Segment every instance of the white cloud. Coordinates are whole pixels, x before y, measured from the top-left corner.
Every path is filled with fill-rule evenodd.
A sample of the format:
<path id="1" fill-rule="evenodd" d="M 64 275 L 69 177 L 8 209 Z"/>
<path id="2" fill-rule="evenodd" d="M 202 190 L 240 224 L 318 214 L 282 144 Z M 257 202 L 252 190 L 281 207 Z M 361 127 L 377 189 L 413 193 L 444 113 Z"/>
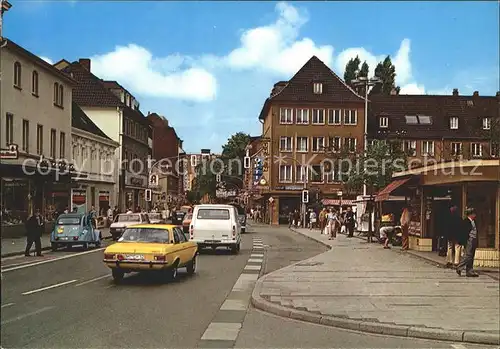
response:
<path id="1" fill-rule="evenodd" d="M 277 74 L 289 76 L 296 72 L 314 55 L 329 65 L 333 62 L 333 47 L 329 45 L 318 46 L 310 37 L 298 40 L 300 28 L 308 21 L 308 14 L 285 2 L 280 2 L 275 6 L 279 17 L 273 24 L 246 30 L 241 37 L 241 46 L 231 51 L 224 61 L 231 67 L 237 69 L 258 69 Z"/>
<path id="2" fill-rule="evenodd" d="M 54 62 L 49 58 L 44 56 L 40 56 L 40 58 L 50 64 L 54 64 Z"/>
<path id="3" fill-rule="evenodd" d="M 104 79 L 116 80 L 130 90 L 143 96 L 158 97 L 167 97 L 202 102 L 213 100 L 216 96 L 217 86 L 216 78 L 205 69 L 191 66 L 182 68 L 183 63 L 188 63 L 188 57 L 174 55 L 158 59 L 154 58 L 151 52 L 140 46 L 133 44 L 126 46 L 117 46 L 114 51 L 105 54 L 92 57 L 92 72 Z"/>
<path id="4" fill-rule="evenodd" d="M 425 88 L 423 85 L 419 85 L 415 83 L 409 83 L 411 84 L 407 84 L 401 87 L 400 94 L 405 95 L 416 95 L 425 94 Z"/>

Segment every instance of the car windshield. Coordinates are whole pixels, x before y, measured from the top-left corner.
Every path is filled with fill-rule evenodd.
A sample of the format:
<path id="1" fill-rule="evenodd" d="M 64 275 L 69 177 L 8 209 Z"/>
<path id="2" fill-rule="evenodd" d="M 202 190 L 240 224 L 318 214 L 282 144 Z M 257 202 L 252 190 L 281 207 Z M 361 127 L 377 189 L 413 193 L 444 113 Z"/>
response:
<path id="1" fill-rule="evenodd" d="M 131 242 L 137 242 L 160 243 L 169 243 L 169 229 L 145 228 L 127 228 L 120 239 L 120 241 Z"/>
<path id="2" fill-rule="evenodd" d="M 136 214 L 123 214 L 125 215 L 120 215 L 116 218 L 115 222 L 140 222 L 140 215 Z"/>
<path id="3" fill-rule="evenodd" d="M 229 220 L 229 210 L 227 209 L 200 209 L 197 215 L 197 219 L 218 220 Z"/>
<path id="4" fill-rule="evenodd" d="M 62 218 L 59 218 L 57 224 L 60 225 L 79 225 L 81 220 L 81 218 L 79 217 L 66 217 Z"/>

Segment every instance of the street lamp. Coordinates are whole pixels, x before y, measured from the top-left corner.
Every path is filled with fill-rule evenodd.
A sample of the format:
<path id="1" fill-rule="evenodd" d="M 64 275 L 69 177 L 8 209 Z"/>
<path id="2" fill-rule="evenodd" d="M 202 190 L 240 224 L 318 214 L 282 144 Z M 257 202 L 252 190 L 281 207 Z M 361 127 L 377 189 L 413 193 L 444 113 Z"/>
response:
<path id="1" fill-rule="evenodd" d="M 374 76 L 373 78 L 362 77 L 358 77 L 358 78 L 351 81 L 352 85 L 358 87 L 364 87 L 365 95 L 365 101 L 364 122 L 364 153 L 366 154 L 368 147 L 367 137 L 368 137 L 368 88 L 383 82 L 379 78 Z M 365 182 L 363 185 L 363 195 L 366 196 L 367 194 L 367 186 Z"/>

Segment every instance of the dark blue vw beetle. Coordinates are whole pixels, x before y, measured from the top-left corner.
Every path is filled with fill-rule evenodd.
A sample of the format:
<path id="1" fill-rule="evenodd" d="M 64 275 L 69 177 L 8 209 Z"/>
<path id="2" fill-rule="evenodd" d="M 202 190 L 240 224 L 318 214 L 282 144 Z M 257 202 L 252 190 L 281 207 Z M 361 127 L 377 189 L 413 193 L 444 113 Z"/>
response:
<path id="1" fill-rule="evenodd" d="M 55 223 L 54 229 L 51 234 L 51 245 L 52 251 L 56 251 L 60 247 L 70 247 L 78 245 L 82 246 L 86 251 L 91 244 L 96 247 L 100 247 L 102 237 L 100 231 L 94 228 L 92 224 L 90 215 L 75 213 L 69 213 L 67 214 L 61 214 L 57 219 Z"/>

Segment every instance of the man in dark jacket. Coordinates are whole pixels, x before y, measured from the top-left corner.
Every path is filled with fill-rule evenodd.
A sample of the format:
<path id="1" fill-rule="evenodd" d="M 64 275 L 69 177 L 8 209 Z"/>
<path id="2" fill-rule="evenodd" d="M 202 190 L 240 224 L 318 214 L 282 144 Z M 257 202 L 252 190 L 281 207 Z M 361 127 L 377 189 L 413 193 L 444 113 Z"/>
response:
<path id="1" fill-rule="evenodd" d="M 450 209 L 450 214 L 449 219 L 445 228 L 446 235 L 447 241 L 447 253 L 446 257 L 447 267 L 457 266 L 459 264 L 460 258 L 462 254 L 463 248 L 466 244 L 467 239 L 467 235 L 463 231 L 463 222 L 461 217 L 457 206 L 453 205 Z"/>
<path id="2" fill-rule="evenodd" d="M 346 229 L 348 233 L 347 237 L 349 238 L 353 237 L 355 224 L 355 219 L 354 214 L 351 207 L 348 207 L 347 210 L 346 214 L 345 212 L 344 222 Z"/>
<path id="3" fill-rule="evenodd" d="M 467 240 L 464 257 L 461 260 L 456 269 L 457 274 L 461 276 L 461 271 L 465 268 L 467 277 L 478 277 L 479 275 L 473 271 L 474 257 L 477 246 L 477 242 L 478 232 L 475 220 L 476 218 L 476 212 L 474 208 L 468 208 L 466 212 L 467 217 L 463 220 L 463 224 L 462 233 L 467 236 Z"/>
<path id="4" fill-rule="evenodd" d="M 41 237 L 44 230 L 44 220 L 40 213 L 40 209 L 36 209 L 35 214 L 30 217 L 26 222 L 27 242 L 25 252 L 25 256 L 30 256 L 30 250 L 34 242 L 37 256 L 42 256 L 41 249 Z"/>

